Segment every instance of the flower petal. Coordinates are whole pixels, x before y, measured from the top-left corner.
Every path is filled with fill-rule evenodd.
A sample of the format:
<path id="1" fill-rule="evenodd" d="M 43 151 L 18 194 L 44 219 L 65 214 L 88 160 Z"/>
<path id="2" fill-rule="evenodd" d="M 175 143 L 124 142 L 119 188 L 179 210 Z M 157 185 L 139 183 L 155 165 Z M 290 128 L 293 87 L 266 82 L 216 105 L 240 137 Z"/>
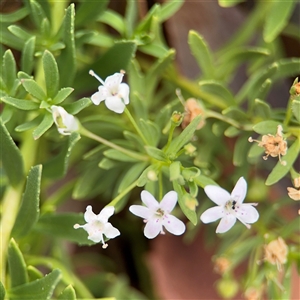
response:
<path id="1" fill-rule="evenodd" d="M 107 97 L 111 96 L 111 95 L 107 89 L 103 86 L 99 86 L 98 90 L 99 91 L 95 93 L 91 96 L 91 100 L 95 105 L 99 105 L 101 101 L 105 100 Z"/>
<path id="2" fill-rule="evenodd" d="M 173 191 L 171 191 L 166 194 L 165 195 L 160 203 L 160 208 L 164 211 L 168 213 L 170 213 L 174 208 L 177 202 L 177 198 L 178 198 L 177 192 Z"/>
<path id="3" fill-rule="evenodd" d="M 216 206 L 218 207 L 213 207 L 208 209 L 204 212 L 202 214 L 200 217 L 201 221 L 206 224 L 209 223 L 213 222 L 219 219 L 224 217 L 225 213 L 224 212 L 224 208 L 220 206 Z"/>
<path id="4" fill-rule="evenodd" d="M 131 205 L 129 208 L 130 212 L 137 216 L 145 219 L 149 219 L 150 215 L 150 212 L 148 208 L 144 206 L 138 205 Z"/>
<path id="5" fill-rule="evenodd" d="M 86 211 L 84 214 L 84 218 L 87 223 L 91 222 L 97 218 L 97 215 L 93 213 L 95 212 L 92 211 L 92 206 L 88 205 L 90 206 L 87 206 Z"/>
<path id="6" fill-rule="evenodd" d="M 236 213 L 236 216 L 242 223 L 247 224 L 247 223 L 251 224 L 257 221 L 259 217 L 259 214 L 257 210 L 252 205 L 248 204 L 242 204 Z"/>
<path id="7" fill-rule="evenodd" d="M 118 96 L 110 96 L 112 97 L 107 97 L 105 100 L 105 104 L 107 107 L 109 109 L 115 112 L 115 113 L 119 113 L 119 114 L 124 112 L 125 106 L 125 105 L 122 99 Z"/>
<path id="8" fill-rule="evenodd" d="M 145 190 L 144 189 L 141 193 L 141 199 L 144 204 L 149 208 L 155 210 L 157 210 L 159 208 L 159 204 L 152 194 Z"/>
<path id="9" fill-rule="evenodd" d="M 118 87 L 122 81 L 124 74 L 120 73 L 116 73 L 112 75 L 107 77 L 105 80 L 105 87 L 111 91 L 112 90 L 117 90 L 118 88 Z"/>
<path id="10" fill-rule="evenodd" d="M 108 223 L 107 222 L 110 216 L 112 216 L 114 213 L 114 207 L 112 206 L 107 206 L 103 208 L 97 217 L 97 221 L 98 220 L 104 223 Z"/>
<path id="11" fill-rule="evenodd" d="M 218 205 L 224 205 L 229 199 L 230 201 L 230 194 L 224 189 L 218 186 L 212 185 L 207 185 L 204 189 L 204 190 L 206 194 L 212 201 Z"/>
<path id="12" fill-rule="evenodd" d="M 123 100 L 126 105 L 129 104 L 129 86 L 125 83 L 121 83 L 119 87 L 119 91 L 118 93 L 120 97 L 122 97 Z"/>
<path id="13" fill-rule="evenodd" d="M 184 223 L 173 215 L 168 215 L 163 221 L 163 225 L 166 229 L 166 230 L 175 235 L 180 235 L 184 233 L 186 228 Z"/>
<path id="14" fill-rule="evenodd" d="M 235 186 L 233 190 L 232 191 L 231 195 L 232 199 L 238 201 L 236 202 L 241 203 L 244 201 L 247 191 L 247 183 L 244 177 L 240 177 Z"/>
<path id="15" fill-rule="evenodd" d="M 111 223 L 106 223 L 105 226 L 104 232 L 103 232 L 106 237 L 111 239 L 115 237 L 120 235 L 120 231 L 117 228 L 113 227 Z"/>
<path id="16" fill-rule="evenodd" d="M 148 239 L 152 239 L 156 237 L 161 231 L 162 229 L 162 225 L 160 221 L 158 220 L 151 220 L 147 222 L 145 227 L 144 230 L 144 234 Z"/>
<path id="17" fill-rule="evenodd" d="M 221 220 L 216 230 L 216 233 L 224 233 L 228 231 L 228 230 L 232 228 L 236 221 L 236 217 L 234 215 L 230 214 L 229 214 L 225 216 L 221 219 Z"/>

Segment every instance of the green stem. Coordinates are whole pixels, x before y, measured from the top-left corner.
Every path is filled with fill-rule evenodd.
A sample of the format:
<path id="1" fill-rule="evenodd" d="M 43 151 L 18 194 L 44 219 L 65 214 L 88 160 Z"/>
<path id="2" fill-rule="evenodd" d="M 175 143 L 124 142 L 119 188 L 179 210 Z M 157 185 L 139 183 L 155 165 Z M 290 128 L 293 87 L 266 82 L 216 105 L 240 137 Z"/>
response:
<path id="1" fill-rule="evenodd" d="M 174 131 L 176 127 L 176 126 L 172 121 L 171 123 L 171 127 L 169 131 L 168 140 L 166 146 L 164 148 L 164 152 L 166 152 L 172 140 Z"/>
<path id="2" fill-rule="evenodd" d="M 159 201 L 161 201 L 163 197 L 163 187 L 162 176 L 162 172 L 160 169 L 159 174 L 158 182 L 159 186 Z"/>
<path id="3" fill-rule="evenodd" d="M 283 123 L 283 126 L 288 126 L 289 123 L 292 116 L 292 105 L 293 97 L 290 97 L 288 103 L 286 111 L 286 115 Z"/>
<path id="4" fill-rule="evenodd" d="M 85 128 L 81 126 L 79 132 L 82 135 L 92 139 L 101 143 L 109 147 L 119 151 L 129 156 L 138 160 L 144 161 L 148 161 L 149 160 L 148 156 L 137 153 L 130 150 L 128 150 L 109 141 L 89 131 Z"/>
<path id="5" fill-rule="evenodd" d="M 140 129 L 132 116 L 130 112 L 127 108 L 125 108 L 125 112 L 135 129 L 145 144 L 145 145 L 149 145 L 148 141 L 147 140 Z"/>
<path id="6" fill-rule="evenodd" d="M 138 180 L 135 181 L 124 190 L 108 204 L 106 205 L 109 206 L 113 206 L 115 207 L 122 198 L 129 192 L 134 188 L 137 186 Z"/>

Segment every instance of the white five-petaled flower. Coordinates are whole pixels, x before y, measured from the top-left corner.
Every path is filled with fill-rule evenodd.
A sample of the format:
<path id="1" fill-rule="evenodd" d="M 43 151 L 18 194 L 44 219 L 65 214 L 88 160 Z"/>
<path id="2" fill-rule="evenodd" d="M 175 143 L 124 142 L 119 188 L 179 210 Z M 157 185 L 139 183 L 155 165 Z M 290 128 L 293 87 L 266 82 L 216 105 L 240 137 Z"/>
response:
<path id="1" fill-rule="evenodd" d="M 243 203 L 246 195 L 247 189 L 247 182 L 242 176 L 237 182 L 231 194 L 222 188 L 218 186 L 212 185 L 207 185 L 204 189 L 205 192 L 210 199 L 218 205 L 217 207 L 213 207 L 206 210 L 200 217 L 201 221 L 204 223 L 208 223 L 213 222 L 221 218 L 221 220 L 216 230 L 216 233 L 223 233 L 229 231 L 235 223 L 238 218 L 249 230 L 251 224 L 257 221 L 259 217 L 259 213 L 257 211 L 253 206 L 257 206 L 257 203 Z"/>
<path id="2" fill-rule="evenodd" d="M 107 248 L 108 244 L 104 242 L 104 238 L 103 235 L 110 239 L 114 238 L 120 235 L 120 233 L 118 229 L 112 226 L 112 224 L 108 221 L 109 217 L 113 215 L 114 211 L 114 206 L 105 206 L 97 216 L 92 210 L 92 208 L 89 204 L 86 209 L 84 216 L 84 218 L 87 223 L 83 225 L 75 224 L 74 227 L 75 229 L 82 228 L 88 233 L 88 239 L 89 239 L 96 243 L 101 242 L 103 244 L 102 248 Z"/>
<path id="3" fill-rule="evenodd" d="M 54 121 L 60 134 L 65 135 L 69 135 L 73 132 L 78 130 L 79 128 L 78 122 L 76 118 L 72 115 L 67 112 L 66 111 L 63 107 L 59 106 L 52 105 L 51 107 L 52 115 Z"/>
<path id="4" fill-rule="evenodd" d="M 129 104 L 129 86 L 125 83 L 121 83 L 124 75 L 122 71 L 113 75 L 109 76 L 103 81 L 98 75 L 94 73 L 91 69 L 88 73 L 93 76 L 102 84 L 98 88 L 98 92 L 94 93 L 91 97 L 92 102 L 96 105 L 98 105 L 105 100 L 105 104 L 107 108 L 117 113 L 123 113 L 127 104 Z"/>
<path id="5" fill-rule="evenodd" d="M 144 235 L 149 239 L 155 238 L 159 233 L 164 234 L 163 228 L 164 226 L 166 230 L 175 235 L 180 235 L 184 233 L 185 229 L 185 224 L 180 220 L 174 216 L 170 214 L 174 208 L 177 202 L 177 193 L 174 191 L 170 191 L 165 195 L 160 203 L 154 198 L 152 194 L 145 190 L 141 192 L 141 196 L 142 202 L 147 206 L 137 205 L 133 205 L 129 207 L 130 212 L 137 216 L 144 218 L 144 221 L 146 224 L 144 231 Z"/>

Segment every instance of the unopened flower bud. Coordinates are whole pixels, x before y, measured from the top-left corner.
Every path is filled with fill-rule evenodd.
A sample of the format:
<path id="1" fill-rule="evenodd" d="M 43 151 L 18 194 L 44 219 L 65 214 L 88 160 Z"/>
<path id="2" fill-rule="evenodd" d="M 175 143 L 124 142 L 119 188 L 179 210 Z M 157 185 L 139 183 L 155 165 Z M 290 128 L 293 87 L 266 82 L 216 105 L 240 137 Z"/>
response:
<path id="1" fill-rule="evenodd" d="M 171 119 L 171 121 L 176 127 L 180 125 L 181 124 L 183 119 L 183 115 L 179 112 L 175 111 L 176 112 L 173 112 Z"/>

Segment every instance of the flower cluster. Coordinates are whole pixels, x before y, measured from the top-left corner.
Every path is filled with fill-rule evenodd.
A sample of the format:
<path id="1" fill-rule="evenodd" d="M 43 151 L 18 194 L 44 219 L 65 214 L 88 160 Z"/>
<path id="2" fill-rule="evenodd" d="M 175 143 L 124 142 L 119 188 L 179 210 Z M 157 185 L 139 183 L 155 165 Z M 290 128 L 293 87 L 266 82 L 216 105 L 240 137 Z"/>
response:
<path id="1" fill-rule="evenodd" d="M 298 177 L 294 179 L 293 183 L 295 188 L 291 187 L 287 187 L 288 194 L 290 198 L 296 201 L 300 200 L 300 177 Z"/>
<path id="2" fill-rule="evenodd" d="M 274 265 L 276 264 L 279 271 L 280 269 L 281 271 L 281 265 L 285 263 L 286 263 L 287 260 L 288 248 L 284 240 L 280 237 L 276 238 L 278 239 L 272 241 L 268 244 L 266 245 L 264 249 L 265 255 L 265 260 Z"/>

